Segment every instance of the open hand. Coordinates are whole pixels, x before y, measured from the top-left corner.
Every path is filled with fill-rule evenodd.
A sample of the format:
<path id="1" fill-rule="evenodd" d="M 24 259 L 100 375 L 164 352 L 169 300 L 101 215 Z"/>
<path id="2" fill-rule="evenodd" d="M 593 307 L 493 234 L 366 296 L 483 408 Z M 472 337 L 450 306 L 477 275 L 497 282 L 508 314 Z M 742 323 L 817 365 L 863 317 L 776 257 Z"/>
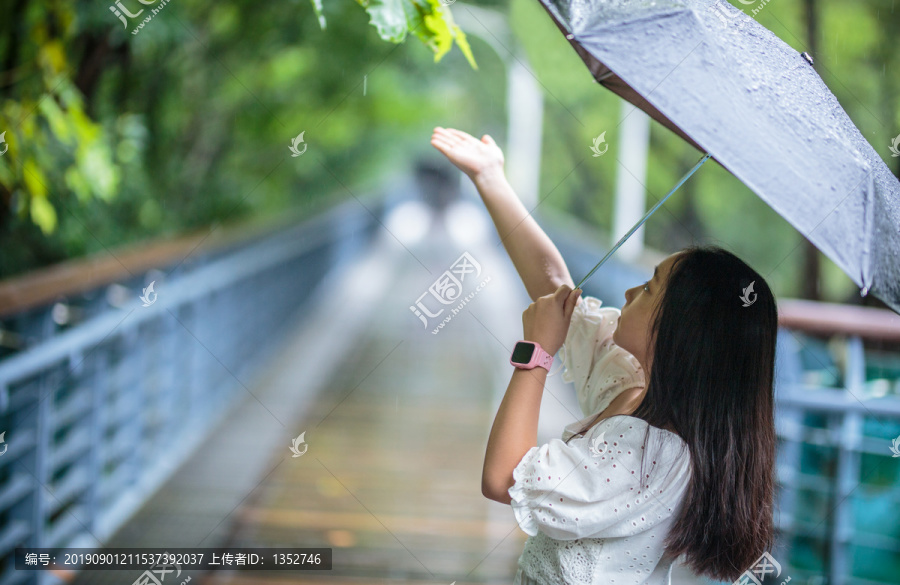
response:
<path id="1" fill-rule="evenodd" d="M 490 136 L 486 134 L 480 140 L 465 132 L 450 128 L 435 127 L 430 143 L 474 181 L 480 174 L 495 172 L 503 172 L 504 157 L 501 150 Z"/>
<path id="2" fill-rule="evenodd" d="M 553 293 L 539 297 L 523 313 L 523 323 L 524 335 L 523 339 L 539 343 L 544 350 L 551 355 L 555 354 L 563 344 L 566 338 L 576 303 L 581 294 L 582 289 L 573 289 L 564 283 Z"/>

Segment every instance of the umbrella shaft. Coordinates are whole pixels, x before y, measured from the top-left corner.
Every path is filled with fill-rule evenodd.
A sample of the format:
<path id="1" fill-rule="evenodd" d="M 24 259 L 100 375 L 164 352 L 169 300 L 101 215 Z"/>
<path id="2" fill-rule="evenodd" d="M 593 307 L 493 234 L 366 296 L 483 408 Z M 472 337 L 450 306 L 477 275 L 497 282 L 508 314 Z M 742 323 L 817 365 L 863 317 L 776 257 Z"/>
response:
<path id="1" fill-rule="evenodd" d="M 664 202 L 688 180 L 710 157 L 710 153 L 706 153 L 694 167 L 688 171 L 669 193 L 647 212 L 614 246 L 586 276 L 581 281 L 575 288 L 581 288 L 582 284 L 623 244 Z"/>

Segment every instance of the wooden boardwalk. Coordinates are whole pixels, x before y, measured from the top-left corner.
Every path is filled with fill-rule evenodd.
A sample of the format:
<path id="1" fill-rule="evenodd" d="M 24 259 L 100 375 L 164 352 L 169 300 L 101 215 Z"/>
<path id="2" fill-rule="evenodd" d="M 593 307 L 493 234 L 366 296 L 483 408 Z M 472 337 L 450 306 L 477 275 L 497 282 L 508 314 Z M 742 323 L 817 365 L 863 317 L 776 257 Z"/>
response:
<path id="1" fill-rule="evenodd" d="M 479 488 L 484 451 L 493 418 L 511 375 L 509 352 L 521 333 L 521 314 L 530 301 L 497 238 L 461 243 L 434 229 L 423 246 L 400 241 L 384 232 L 369 257 L 315 294 L 317 300 L 260 380 L 243 381 L 249 394 L 192 457 L 108 544 L 117 547 L 332 547 L 332 571 L 186 572 L 172 582 L 179 583 L 190 575 L 192 585 L 341 584 L 384 583 L 511 584 L 526 536 L 517 526 L 511 507 L 484 499 Z M 477 281 L 491 280 L 436 336 L 408 308 L 465 251 L 482 266 Z M 542 406 L 538 438 L 540 444 L 560 435 L 563 426 L 580 416 L 574 391 L 556 376 L 550 378 Z M 106 571 L 80 574 L 72 581 L 79 585 L 131 584 L 140 572 Z M 289 445 L 303 432 L 307 451 L 294 458 Z M 475 288 L 466 282 L 464 296 Z"/>
<path id="2" fill-rule="evenodd" d="M 519 530 L 509 507 L 485 499 L 479 490 L 484 451 L 493 415 L 509 377 L 506 348 L 521 335 L 521 312 L 527 304 L 523 286 L 516 290 L 497 251 L 481 248 L 469 252 L 482 264 L 482 280 L 492 267 L 491 282 L 435 336 L 407 308 L 464 251 L 447 244 L 443 253 L 412 252 L 432 270 L 430 276 L 416 259 L 404 252 L 403 268 L 385 296 L 371 309 L 371 321 L 349 347 L 344 364 L 319 395 L 303 420 L 309 451 L 293 459 L 286 446 L 277 455 L 284 459 L 235 514 L 231 546 L 325 546 L 333 548 L 333 570 L 326 572 L 296 572 L 285 578 L 274 571 L 245 576 L 217 575 L 210 584 L 283 583 L 510 583 L 526 535 Z M 506 316 L 497 306 L 508 293 L 515 301 Z M 464 294 L 475 287 L 464 284 Z"/>

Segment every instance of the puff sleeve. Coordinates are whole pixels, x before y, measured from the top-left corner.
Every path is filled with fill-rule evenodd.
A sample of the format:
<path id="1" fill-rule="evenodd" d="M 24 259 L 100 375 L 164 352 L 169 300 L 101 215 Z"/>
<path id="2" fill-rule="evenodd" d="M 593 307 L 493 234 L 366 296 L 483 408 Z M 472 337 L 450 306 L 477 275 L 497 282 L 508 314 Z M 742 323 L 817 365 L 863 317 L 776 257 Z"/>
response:
<path id="1" fill-rule="evenodd" d="M 629 352 L 614 343 L 612 337 L 616 329 L 621 312 L 616 307 L 601 307 L 602 301 L 592 296 L 582 296 L 582 302 L 575 307 L 565 341 L 560 349 L 559 356 L 562 363 L 562 381 L 574 383 L 580 406 L 586 417 L 601 412 L 622 392 L 628 389 L 645 385 L 644 372 L 638 360 Z"/>
<path id="2" fill-rule="evenodd" d="M 674 514 L 685 492 L 690 474 L 690 457 L 685 445 L 677 435 L 651 427 L 650 439 L 644 444 L 648 424 L 639 419 L 617 415 L 597 423 L 583 436 L 566 443 L 559 439 L 530 449 L 513 471 L 514 484 L 508 489 L 515 518 L 521 529 L 532 537 L 539 531 L 556 540 L 571 540 L 579 538 L 610 538 L 634 535 L 664 521 Z M 640 478 L 642 456 L 644 477 Z"/>

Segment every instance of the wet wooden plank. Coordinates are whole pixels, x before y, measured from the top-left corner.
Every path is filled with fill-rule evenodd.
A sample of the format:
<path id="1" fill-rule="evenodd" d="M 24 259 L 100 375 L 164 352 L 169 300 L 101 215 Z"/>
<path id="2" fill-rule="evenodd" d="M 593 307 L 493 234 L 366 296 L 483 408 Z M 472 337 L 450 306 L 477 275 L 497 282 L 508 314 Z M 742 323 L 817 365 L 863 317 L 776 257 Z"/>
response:
<path id="1" fill-rule="evenodd" d="M 280 546 L 333 547 L 333 570 L 327 574 L 295 572 L 287 579 L 275 572 L 215 577 L 210 583 L 224 584 L 301 582 L 358 583 L 510 583 L 526 536 L 518 527 L 509 506 L 487 500 L 481 493 L 481 470 L 497 392 L 495 367 L 505 368 L 505 349 L 472 315 L 459 315 L 437 335 L 425 332 L 406 306 L 420 293 L 421 279 L 406 277 L 384 301 L 373 323 L 344 368 L 296 428 L 306 431 L 307 453 L 294 459 L 285 445 L 284 461 L 235 515 L 231 546 Z M 481 309 L 489 309 L 489 299 L 484 299 Z"/>

